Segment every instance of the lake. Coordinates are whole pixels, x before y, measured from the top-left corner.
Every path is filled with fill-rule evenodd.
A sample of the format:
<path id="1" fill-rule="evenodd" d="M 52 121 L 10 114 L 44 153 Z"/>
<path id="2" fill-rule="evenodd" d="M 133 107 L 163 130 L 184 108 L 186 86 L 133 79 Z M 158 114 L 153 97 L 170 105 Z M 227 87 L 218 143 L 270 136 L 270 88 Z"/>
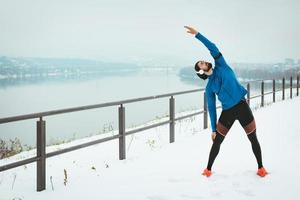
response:
<path id="1" fill-rule="evenodd" d="M 7 82 L 0 87 L 1 104 L 0 118 L 59 109 L 116 101 L 133 98 L 149 96 L 194 89 L 204 85 L 200 79 L 186 82 L 182 80 L 178 74 L 180 68 L 169 68 L 153 70 L 146 68 L 140 71 L 124 75 L 108 76 L 96 76 L 80 78 L 50 78 Z M 57 115 L 42 118 L 46 121 L 46 136 L 47 144 L 53 144 L 68 140 L 99 134 L 113 130 L 118 129 L 118 106 L 109 107 Z M 169 114 L 169 98 L 158 99 L 145 101 L 135 103 L 125 104 L 126 114 L 126 127 L 133 127 Z M 1 139 L 4 140 L 19 138 L 23 145 L 35 146 L 36 142 L 36 123 L 37 119 L 19 121 L 0 125 Z M 197 109 L 203 106 L 203 95 L 199 92 L 175 96 L 176 112 Z"/>
<path id="2" fill-rule="evenodd" d="M 0 86 L 0 103 L 1 107 L 0 112 L 0 118 L 53 110 L 122 100 L 156 95 L 200 88 L 205 86 L 205 83 L 194 74 L 187 78 L 180 73 L 180 68 L 171 67 L 169 68 L 147 68 L 129 73 L 121 73 L 114 75 L 93 75 L 78 77 L 56 77 L 36 78 L 17 80 L 13 80 L 2 82 Z M 109 131 L 118 129 L 118 105 L 109 107 L 49 116 L 43 118 L 46 122 L 46 141 L 47 145 L 54 144 L 75 139 L 109 132 Z M 150 100 L 127 104 L 125 104 L 126 119 L 125 120 L 126 128 L 131 128 L 142 124 L 168 115 L 169 113 L 169 98 L 159 98 L 161 99 Z M 0 125 L 1 139 L 6 141 L 17 138 L 20 140 L 22 145 L 35 147 L 36 141 L 36 121 L 39 119 L 29 119 Z M 203 108 L 203 96 L 202 92 L 198 92 L 175 96 L 175 113 Z M 260 87 L 260 82 L 251 85 L 251 95 L 258 94 Z M 271 87 L 271 83 L 265 83 L 266 91 L 270 91 Z"/>

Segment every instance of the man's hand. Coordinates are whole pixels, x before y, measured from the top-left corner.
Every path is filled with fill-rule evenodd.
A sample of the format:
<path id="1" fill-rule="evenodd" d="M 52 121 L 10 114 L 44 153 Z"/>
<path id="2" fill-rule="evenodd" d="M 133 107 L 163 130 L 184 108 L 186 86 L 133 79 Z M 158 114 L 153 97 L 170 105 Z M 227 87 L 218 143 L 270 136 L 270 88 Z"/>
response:
<path id="1" fill-rule="evenodd" d="M 193 28 L 188 26 L 185 26 L 183 27 L 187 29 L 187 33 L 189 33 L 193 35 L 195 35 L 199 32 L 197 30 Z"/>
<path id="2" fill-rule="evenodd" d="M 212 140 L 213 142 L 216 136 L 216 132 L 212 132 L 211 138 L 212 136 Z"/>

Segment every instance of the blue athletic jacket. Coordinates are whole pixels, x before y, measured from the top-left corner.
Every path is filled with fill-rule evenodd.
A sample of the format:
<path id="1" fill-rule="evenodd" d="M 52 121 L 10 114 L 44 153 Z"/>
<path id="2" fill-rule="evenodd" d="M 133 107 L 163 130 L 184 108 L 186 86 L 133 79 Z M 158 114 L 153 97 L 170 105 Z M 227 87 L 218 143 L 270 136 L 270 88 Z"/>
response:
<path id="1" fill-rule="evenodd" d="M 213 70 L 213 74 L 208 77 L 208 82 L 205 89 L 208 105 L 208 109 L 210 117 L 212 130 L 213 132 L 216 131 L 216 121 L 217 117 L 216 110 L 216 94 L 218 97 L 218 99 L 221 103 L 223 110 L 227 110 L 237 104 L 247 94 L 247 90 L 239 83 L 234 72 L 226 62 L 223 56 L 218 49 L 215 44 L 210 41 L 204 36 L 198 32 L 195 36 L 200 41 L 207 47 L 215 62 L 215 66 Z"/>

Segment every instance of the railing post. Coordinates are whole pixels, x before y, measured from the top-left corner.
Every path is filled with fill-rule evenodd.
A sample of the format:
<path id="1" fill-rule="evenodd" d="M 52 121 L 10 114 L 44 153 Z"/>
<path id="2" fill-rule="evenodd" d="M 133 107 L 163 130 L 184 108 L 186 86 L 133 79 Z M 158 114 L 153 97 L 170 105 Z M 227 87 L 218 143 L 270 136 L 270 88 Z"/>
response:
<path id="1" fill-rule="evenodd" d="M 119 110 L 119 136 L 120 134 L 119 141 L 119 160 L 127 159 L 126 158 L 126 143 L 125 138 L 126 140 L 125 131 L 125 107 L 123 107 L 123 104 L 121 104 L 118 110 Z"/>
<path id="2" fill-rule="evenodd" d="M 261 107 L 265 106 L 264 105 L 264 81 L 262 81 L 261 84 Z"/>
<path id="3" fill-rule="evenodd" d="M 248 90 L 247 95 L 247 100 L 249 107 L 250 105 L 250 83 L 247 83 L 247 92 Z"/>
<path id="4" fill-rule="evenodd" d="M 41 116 L 39 122 L 38 120 L 36 125 L 37 127 L 37 138 L 36 142 L 38 143 L 36 145 L 37 149 L 37 158 L 38 156 L 37 165 L 37 191 L 40 191 L 45 190 L 46 186 L 46 147 L 45 128 L 46 122 L 44 122 Z"/>
<path id="5" fill-rule="evenodd" d="M 297 96 L 299 96 L 299 75 L 297 75 Z"/>
<path id="6" fill-rule="evenodd" d="M 293 81 L 293 77 L 291 75 L 290 80 L 290 99 L 292 99 L 292 91 Z"/>
<path id="7" fill-rule="evenodd" d="M 169 142 L 172 143 L 175 141 L 175 120 L 174 122 L 175 118 L 175 101 L 173 96 L 171 96 L 171 98 L 169 100 L 169 121 L 170 119 L 169 128 Z"/>
<path id="8" fill-rule="evenodd" d="M 275 93 L 276 89 L 275 85 L 275 81 L 273 78 L 273 104 L 276 100 L 276 95 L 275 97 L 276 91 Z"/>
<path id="9" fill-rule="evenodd" d="M 207 115 L 208 111 L 207 106 L 207 101 L 206 94 L 204 91 L 204 115 L 203 120 L 204 118 L 203 125 L 203 126 L 205 130 L 208 126 L 208 118 L 207 120 L 208 116 L 208 113 Z"/>
<path id="10" fill-rule="evenodd" d="M 282 100 L 286 99 L 285 98 L 285 78 L 283 78 L 282 81 Z"/>

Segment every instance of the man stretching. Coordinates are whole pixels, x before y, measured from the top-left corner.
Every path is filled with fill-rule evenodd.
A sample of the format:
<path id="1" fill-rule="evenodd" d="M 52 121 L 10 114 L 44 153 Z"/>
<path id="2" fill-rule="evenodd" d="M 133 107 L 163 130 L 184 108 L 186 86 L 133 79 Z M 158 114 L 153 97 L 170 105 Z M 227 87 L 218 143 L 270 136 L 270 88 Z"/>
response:
<path id="1" fill-rule="evenodd" d="M 195 69 L 199 77 L 204 80 L 208 78 L 208 82 L 206 86 L 205 92 L 207 99 L 212 131 L 212 137 L 213 143 L 210 152 L 207 167 L 203 172 L 202 175 L 208 177 L 212 175 L 211 169 L 214 161 L 219 152 L 221 144 L 236 119 L 237 119 L 246 132 L 248 138 L 251 143 L 253 152 L 256 158 L 258 167 L 257 175 L 263 177 L 268 174 L 263 166 L 262 161 L 261 149 L 256 134 L 256 125 L 254 117 L 250 108 L 244 96 L 247 94 L 247 90 L 239 83 L 234 72 L 226 62 L 223 56 L 215 44 L 210 41 L 196 30 L 193 28 L 188 26 L 184 26 L 187 30 L 187 32 L 193 35 L 205 45 L 208 49 L 215 62 L 214 68 L 213 69 L 211 62 L 201 61 L 196 62 Z M 217 116 L 216 113 L 216 94 L 222 105 L 222 111 L 217 124 L 216 120 Z"/>

